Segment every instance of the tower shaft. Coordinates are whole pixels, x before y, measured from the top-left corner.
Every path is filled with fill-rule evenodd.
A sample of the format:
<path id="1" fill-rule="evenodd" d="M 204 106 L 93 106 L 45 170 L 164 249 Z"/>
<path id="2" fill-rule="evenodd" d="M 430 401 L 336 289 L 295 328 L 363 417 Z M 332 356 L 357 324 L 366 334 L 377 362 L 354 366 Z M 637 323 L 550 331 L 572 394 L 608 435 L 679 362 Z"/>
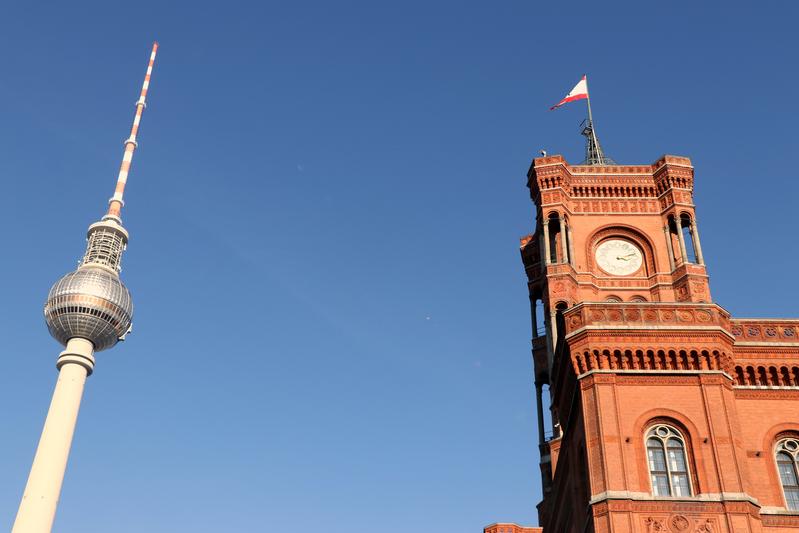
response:
<path id="1" fill-rule="evenodd" d="M 72 338 L 58 360 L 59 374 L 47 416 L 23 496 L 13 528 L 11 533 L 49 533 L 52 528 L 76 424 L 86 378 L 91 372 L 94 360 L 92 343 L 84 339 Z"/>

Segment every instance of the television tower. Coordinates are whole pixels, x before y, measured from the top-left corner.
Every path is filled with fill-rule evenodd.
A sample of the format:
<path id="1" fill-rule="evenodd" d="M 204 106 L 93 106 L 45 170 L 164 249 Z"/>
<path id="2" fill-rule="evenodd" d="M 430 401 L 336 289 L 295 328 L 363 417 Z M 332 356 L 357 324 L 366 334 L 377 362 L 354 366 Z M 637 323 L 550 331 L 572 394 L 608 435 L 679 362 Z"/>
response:
<path id="1" fill-rule="evenodd" d="M 63 276 L 50 289 L 44 309 L 44 314 L 50 334 L 65 347 L 57 359 L 58 378 L 31 470 L 13 528 L 12 533 L 49 533 L 52 528 L 86 378 L 92 373 L 95 361 L 94 353 L 112 347 L 130 331 L 133 307 L 130 293 L 119 277 L 122 255 L 128 241 L 128 233 L 122 225 L 120 216 L 124 190 L 137 142 L 136 138 L 142 114 L 146 106 L 146 98 L 158 45 L 154 42 L 129 138 L 125 142 L 125 147 L 115 191 L 105 217 L 88 227 L 86 251 L 76 270 Z"/>

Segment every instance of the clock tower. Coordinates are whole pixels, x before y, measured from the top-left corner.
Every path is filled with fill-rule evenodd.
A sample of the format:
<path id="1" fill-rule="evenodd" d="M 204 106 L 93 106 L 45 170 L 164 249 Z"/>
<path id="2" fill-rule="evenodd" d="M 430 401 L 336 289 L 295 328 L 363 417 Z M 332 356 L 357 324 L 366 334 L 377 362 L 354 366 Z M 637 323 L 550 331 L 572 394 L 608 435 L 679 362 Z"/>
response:
<path id="1" fill-rule="evenodd" d="M 799 533 L 799 320 L 736 319 L 712 300 L 693 200 L 694 170 L 689 158 L 666 155 L 649 165 L 619 165 L 606 160 L 573 166 L 558 155 L 535 158 L 528 174 L 528 185 L 536 210 L 536 232 L 522 239 L 521 252 L 528 283 L 533 329 L 532 341 L 543 498 L 537 509 L 544 533 L 655 532 Z M 510 524 L 495 524 L 484 529 L 488 533 L 540 531 Z"/>

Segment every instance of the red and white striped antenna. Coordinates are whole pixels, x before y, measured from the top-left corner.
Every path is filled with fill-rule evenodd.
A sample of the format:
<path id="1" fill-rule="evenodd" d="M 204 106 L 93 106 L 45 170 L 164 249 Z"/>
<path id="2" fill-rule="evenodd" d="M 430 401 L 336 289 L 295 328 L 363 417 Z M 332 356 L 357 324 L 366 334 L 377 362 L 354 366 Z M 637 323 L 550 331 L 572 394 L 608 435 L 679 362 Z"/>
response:
<path id="1" fill-rule="evenodd" d="M 149 61 L 141 92 L 140 97 L 136 103 L 136 110 L 129 138 L 125 142 L 125 148 L 115 190 L 113 197 L 109 201 L 109 208 L 106 216 L 120 219 L 121 210 L 124 203 L 123 199 L 124 191 L 133 157 L 134 152 L 137 146 L 136 138 L 143 111 L 146 107 L 146 98 L 155 59 L 158 47 L 158 43 L 154 41 Z"/>

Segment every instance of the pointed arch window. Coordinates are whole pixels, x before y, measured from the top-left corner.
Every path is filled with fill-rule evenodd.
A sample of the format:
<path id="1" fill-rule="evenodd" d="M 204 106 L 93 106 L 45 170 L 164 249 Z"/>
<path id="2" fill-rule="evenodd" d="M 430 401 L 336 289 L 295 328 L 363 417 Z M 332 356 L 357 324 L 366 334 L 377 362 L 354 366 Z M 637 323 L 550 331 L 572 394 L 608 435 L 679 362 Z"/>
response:
<path id="1" fill-rule="evenodd" d="M 787 508 L 791 510 L 799 510 L 799 439 L 795 438 L 782 439 L 777 443 L 776 452 L 776 460 Z"/>
<path id="2" fill-rule="evenodd" d="M 659 424 L 649 429 L 646 435 L 646 441 L 647 457 L 653 494 L 657 496 L 692 496 L 685 441 L 679 431 L 668 425 Z"/>

